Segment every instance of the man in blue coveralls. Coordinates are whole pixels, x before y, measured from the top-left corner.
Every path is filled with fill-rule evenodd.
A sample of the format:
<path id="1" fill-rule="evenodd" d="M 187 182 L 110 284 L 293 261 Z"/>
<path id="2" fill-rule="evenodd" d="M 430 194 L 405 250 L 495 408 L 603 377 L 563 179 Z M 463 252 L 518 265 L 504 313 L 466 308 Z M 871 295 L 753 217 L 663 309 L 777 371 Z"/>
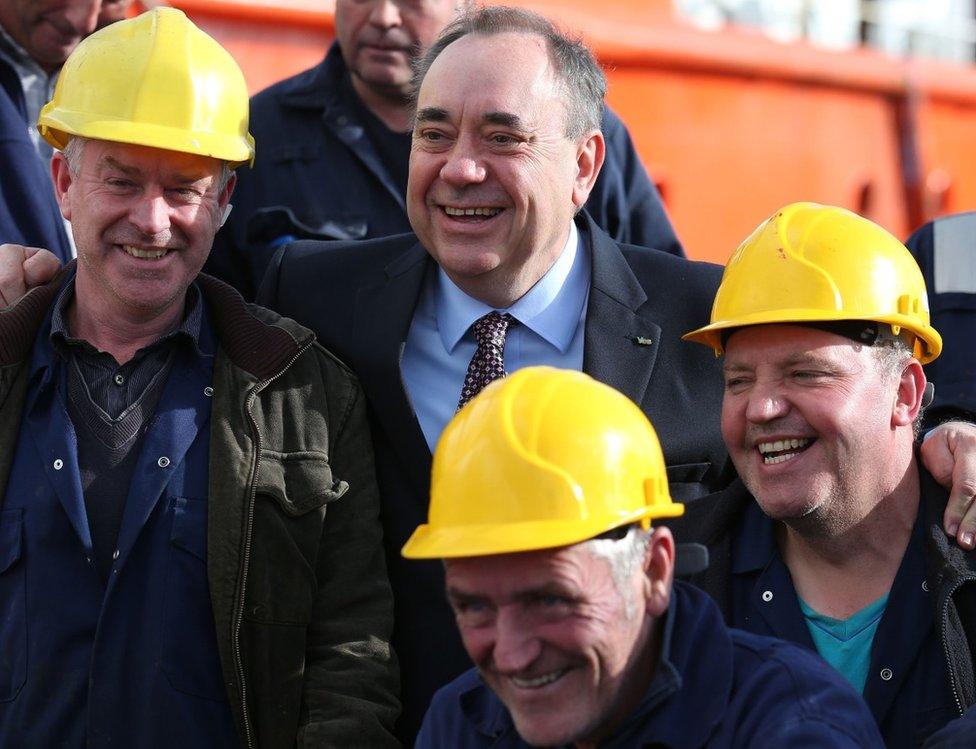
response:
<path id="1" fill-rule="evenodd" d="M 233 168 L 253 160 L 245 81 L 230 55 L 176 10 L 161 8 L 93 34 L 72 53 L 38 122 L 41 135 L 57 149 L 51 167 L 60 210 L 71 221 L 79 258 L 50 283 L 35 289 L 0 314 L 0 747 L 263 747 L 393 745 L 397 675 L 388 644 L 393 604 L 384 565 L 375 481 L 361 392 L 350 373 L 314 343 L 311 331 L 245 302 L 226 285 L 199 274 L 234 187 Z"/>
<path id="2" fill-rule="evenodd" d="M 793 641 L 819 653 L 863 693 L 889 747 L 914 747 L 976 701 L 971 636 L 976 630 L 976 554 L 957 545 L 942 529 L 947 495 L 915 456 L 915 434 L 928 389 L 922 366 L 940 355 L 943 340 L 931 325 L 923 275 L 906 248 L 882 228 L 844 209 L 799 202 L 783 208 L 762 225 L 733 253 L 716 296 L 710 324 L 686 336 L 724 355 L 723 437 L 740 478 L 725 491 L 694 503 L 674 526 L 678 539 L 707 543 L 713 564 L 698 582 L 718 600 L 732 626 Z"/>

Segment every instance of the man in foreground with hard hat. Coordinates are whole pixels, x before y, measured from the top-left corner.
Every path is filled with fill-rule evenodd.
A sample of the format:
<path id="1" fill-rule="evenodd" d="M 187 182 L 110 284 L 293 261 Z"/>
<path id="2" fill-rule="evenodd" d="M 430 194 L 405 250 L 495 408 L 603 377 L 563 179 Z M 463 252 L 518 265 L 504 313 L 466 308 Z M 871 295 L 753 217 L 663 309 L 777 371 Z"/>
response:
<path id="1" fill-rule="evenodd" d="M 761 225 L 732 255 L 715 298 L 711 324 L 685 336 L 724 355 L 723 435 L 740 479 L 725 491 L 696 503 L 674 527 L 678 539 L 707 543 L 713 560 L 708 572 L 697 581 L 718 600 L 730 625 L 795 642 L 821 654 L 865 696 L 889 747 L 914 746 L 976 701 L 971 638 L 976 631 L 976 555 L 959 548 L 941 529 L 947 496 L 915 457 L 915 432 L 927 391 L 922 365 L 939 356 L 943 341 L 930 323 L 925 285 L 918 267 L 902 243 L 871 222 L 840 208 L 801 203 L 785 207 Z"/>
<path id="2" fill-rule="evenodd" d="M 310 330 L 242 301 L 229 287 L 199 274 L 234 187 L 234 168 L 253 160 L 245 79 L 229 54 L 176 10 L 161 8 L 93 34 L 72 53 L 39 120 L 40 133 L 58 150 L 51 165 L 58 201 L 74 232 L 79 261 L 0 315 L 0 747 L 262 747 L 391 745 L 397 675 L 388 646 L 393 609 L 382 552 L 377 495 L 362 396 L 352 375 L 314 343 Z"/>
<path id="3" fill-rule="evenodd" d="M 649 526 L 652 520 L 680 516 L 684 507 L 671 501 L 663 456 L 655 433 L 638 407 L 620 393 L 578 372 L 534 366 L 491 385 L 464 407 L 447 427 L 434 455 L 429 523 L 418 528 L 402 550 L 406 558 L 444 559 L 447 591 L 466 648 L 477 667 L 437 692 L 417 740 L 417 747 L 636 746 L 727 747 L 874 747 L 882 744 L 863 701 L 820 660 L 788 644 L 725 628 L 717 607 L 700 591 L 673 580 L 676 547 L 669 529 Z"/>

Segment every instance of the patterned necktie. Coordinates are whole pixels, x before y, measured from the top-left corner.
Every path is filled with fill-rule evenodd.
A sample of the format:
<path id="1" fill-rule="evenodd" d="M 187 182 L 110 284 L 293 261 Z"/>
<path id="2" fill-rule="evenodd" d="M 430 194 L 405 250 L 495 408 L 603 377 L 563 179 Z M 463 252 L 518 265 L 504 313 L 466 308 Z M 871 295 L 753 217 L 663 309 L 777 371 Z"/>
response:
<path id="1" fill-rule="evenodd" d="M 490 383 L 505 376 L 504 361 L 504 349 L 507 330 L 516 319 L 509 314 L 501 315 L 496 310 L 478 319 L 472 326 L 477 343 L 477 349 L 469 364 L 462 388 L 458 405 L 458 410 Z"/>

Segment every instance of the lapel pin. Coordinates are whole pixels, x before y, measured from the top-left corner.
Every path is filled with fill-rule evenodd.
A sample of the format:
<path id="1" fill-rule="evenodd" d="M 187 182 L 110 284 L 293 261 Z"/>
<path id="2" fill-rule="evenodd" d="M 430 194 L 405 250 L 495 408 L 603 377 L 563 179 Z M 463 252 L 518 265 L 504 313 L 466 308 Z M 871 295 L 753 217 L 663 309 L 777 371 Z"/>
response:
<path id="1" fill-rule="evenodd" d="M 653 345 L 653 339 L 647 337 L 641 336 L 636 336 L 631 339 L 636 345 L 644 346 L 648 346 Z"/>

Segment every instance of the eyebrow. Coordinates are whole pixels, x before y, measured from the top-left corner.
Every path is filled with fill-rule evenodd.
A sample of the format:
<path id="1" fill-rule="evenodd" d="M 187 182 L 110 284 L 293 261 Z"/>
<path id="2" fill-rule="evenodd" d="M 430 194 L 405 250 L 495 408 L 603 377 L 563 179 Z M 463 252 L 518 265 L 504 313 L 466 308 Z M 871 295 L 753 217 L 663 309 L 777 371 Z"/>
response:
<path id="1" fill-rule="evenodd" d="M 812 365 L 826 367 L 831 367 L 833 364 L 832 360 L 806 352 L 801 352 L 787 357 L 777 364 L 781 366 Z M 723 365 L 723 371 L 727 372 L 734 371 L 749 371 L 753 367 L 743 364 L 733 362 Z"/>
<path id="2" fill-rule="evenodd" d="M 448 120 L 448 114 L 445 109 L 437 107 L 426 107 L 417 111 L 416 116 L 416 121 L 420 122 L 425 121 L 442 122 Z"/>
<path id="3" fill-rule="evenodd" d="M 520 117 L 514 113 L 499 111 L 493 111 L 485 114 L 482 118 L 483 122 L 510 128 L 524 132 L 527 128 Z M 416 122 L 446 122 L 449 118 L 448 110 L 438 107 L 426 107 L 417 111 L 415 118 Z"/>
<path id="4" fill-rule="evenodd" d="M 526 128 L 519 116 L 515 114 L 506 112 L 488 112 L 483 116 L 483 121 L 489 124 L 494 124 L 525 132 Z"/>
<path id="5" fill-rule="evenodd" d="M 102 164 L 118 170 L 125 174 L 130 175 L 138 174 L 141 171 L 136 167 L 124 164 L 111 156 L 104 156 L 102 160 Z"/>

